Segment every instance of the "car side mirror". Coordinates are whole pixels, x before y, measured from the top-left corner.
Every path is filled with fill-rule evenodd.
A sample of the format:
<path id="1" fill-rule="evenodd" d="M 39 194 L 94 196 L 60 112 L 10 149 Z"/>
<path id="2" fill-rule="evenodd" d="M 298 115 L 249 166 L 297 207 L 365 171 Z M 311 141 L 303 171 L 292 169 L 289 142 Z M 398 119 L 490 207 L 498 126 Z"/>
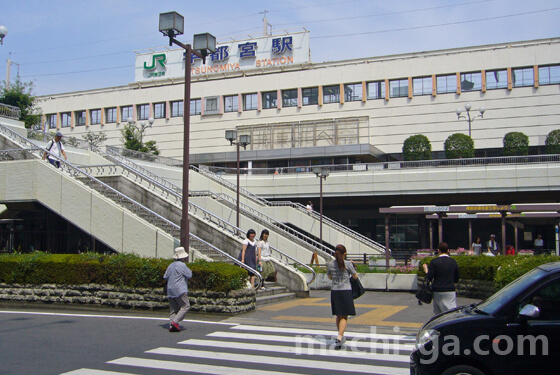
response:
<path id="1" fill-rule="evenodd" d="M 540 314 L 540 309 L 534 305 L 530 304 L 528 304 L 523 307 L 519 313 L 519 315 L 522 320 L 522 321 L 526 321 L 530 319 L 534 319 L 539 318 Z"/>

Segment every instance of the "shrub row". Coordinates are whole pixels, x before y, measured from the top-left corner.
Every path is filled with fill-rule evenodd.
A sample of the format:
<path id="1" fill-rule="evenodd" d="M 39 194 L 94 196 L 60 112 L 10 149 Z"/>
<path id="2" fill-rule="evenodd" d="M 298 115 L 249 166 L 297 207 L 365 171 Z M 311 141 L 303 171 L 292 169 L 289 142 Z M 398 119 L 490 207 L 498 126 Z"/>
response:
<path id="1" fill-rule="evenodd" d="M 495 257 L 481 256 L 452 256 L 457 261 L 459 268 L 459 278 L 467 280 L 476 280 L 493 281 L 497 290 L 500 289 L 537 266 L 543 264 L 560 261 L 560 257 L 553 255 L 541 255 L 535 256 L 516 255 L 512 256 L 499 256 Z M 425 257 L 419 265 L 419 276 L 425 276 L 422 264 L 430 262 L 434 257 Z"/>
<path id="2" fill-rule="evenodd" d="M 37 285 L 44 284 L 74 285 L 89 284 L 101 284 L 127 287 L 150 288 L 162 287 L 163 277 L 167 266 L 173 261 L 169 259 L 143 258 L 130 254 L 110 255 L 103 255 L 92 253 L 78 254 L 50 254 L 37 252 L 30 254 L 14 254 L 0 255 L 0 282 L 10 284 L 16 283 Z M 193 272 L 193 277 L 189 282 L 189 288 L 195 290 L 212 290 L 220 292 L 227 292 L 244 288 L 247 281 L 247 271 L 235 266 L 224 263 L 196 262 L 188 265 Z"/>

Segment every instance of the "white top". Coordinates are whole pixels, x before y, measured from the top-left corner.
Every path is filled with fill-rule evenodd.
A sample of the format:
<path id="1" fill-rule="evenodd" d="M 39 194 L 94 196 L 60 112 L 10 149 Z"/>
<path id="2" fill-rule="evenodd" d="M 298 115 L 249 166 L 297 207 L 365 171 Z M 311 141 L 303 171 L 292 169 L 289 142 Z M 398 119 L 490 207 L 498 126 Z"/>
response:
<path id="1" fill-rule="evenodd" d="M 269 243 L 264 241 L 265 240 L 261 240 L 257 245 L 258 246 L 256 247 L 261 249 L 261 260 L 270 260 L 271 258 L 271 253 L 269 245 Z"/>
<path id="2" fill-rule="evenodd" d="M 252 241 L 248 241 L 250 240 L 246 238 L 246 239 L 243 240 L 242 245 L 249 245 L 249 244 L 253 246 L 257 245 L 256 244 L 256 240 Z"/>
<path id="3" fill-rule="evenodd" d="M 544 243 L 543 239 L 537 239 L 539 238 L 535 239 L 534 244 L 534 246 L 541 246 L 541 248 L 544 244 Z"/>
<path id="4" fill-rule="evenodd" d="M 56 142 L 52 140 L 47 143 L 46 148 L 50 153 L 51 154 L 59 158 L 63 158 L 63 156 L 61 152 L 65 150 L 64 147 L 61 142 Z M 49 153 L 47 153 L 47 157 L 50 157 Z M 51 146 L 52 143 L 52 148 Z"/>

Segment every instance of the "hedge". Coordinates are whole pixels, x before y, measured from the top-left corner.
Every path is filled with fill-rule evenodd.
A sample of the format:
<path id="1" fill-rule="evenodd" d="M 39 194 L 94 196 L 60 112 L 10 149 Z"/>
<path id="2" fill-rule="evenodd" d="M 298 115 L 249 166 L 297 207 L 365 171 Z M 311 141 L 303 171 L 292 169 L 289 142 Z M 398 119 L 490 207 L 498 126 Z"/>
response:
<path id="1" fill-rule="evenodd" d="M 476 280 L 493 281 L 497 291 L 527 272 L 539 265 L 554 262 L 560 261 L 560 257 L 553 255 L 541 255 L 535 256 L 515 255 L 513 256 L 498 256 L 494 257 L 482 256 L 451 256 L 457 261 L 459 268 L 459 278 L 467 280 Z M 419 276 L 425 276 L 422 264 L 428 264 L 434 257 L 425 257 L 419 265 Z"/>
<path id="2" fill-rule="evenodd" d="M 173 260 L 168 259 L 142 258 L 135 255 L 124 254 L 116 255 L 102 255 L 94 253 L 77 254 L 49 254 L 41 252 L 27 254 L 10 254 L 0 255 L 0 282 L 10 284 L 53 284 L 66 285 L 99 284 L 130 287 L 147 288 L 156 288 L 162 286 L 163 276 L 167 267 Z M 230 264 L 215 262 L 197 262 L 187 264 L 194 274 L 189 283 L 189 288 L 195 290 L 212 290 L 220 292 L 226 292 L 245 288 L 248 276 L 247 271 Z"/>

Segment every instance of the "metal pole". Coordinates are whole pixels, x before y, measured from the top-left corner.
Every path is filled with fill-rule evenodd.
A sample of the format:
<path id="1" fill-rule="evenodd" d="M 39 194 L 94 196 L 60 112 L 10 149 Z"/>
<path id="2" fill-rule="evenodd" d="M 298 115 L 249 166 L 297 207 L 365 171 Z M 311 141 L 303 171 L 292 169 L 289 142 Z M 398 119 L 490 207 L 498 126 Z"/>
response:
<path id="1" fill-rule="evenodd" d="M 239 201 L 240 197 L 240 146 L 239 142 L 236 143 L 237 155 L 237 182 L 236 201 L 237 199 L 236 206 L 236 224 L 237 228 L 239 228 L 240 222 L 240 205 Z"/>
<path id="2" fill-rule="evenodd" d="M 323 218 L 323 178 L 324 177 L 320 176 L 320 243 L 323 244 L 323 234 L 322 230 Z"/>
<path id="3" fill-rule="evenodd" d="M 183 164 L 182 205 L 182 212 L 180 236 L 180 243 L 187 253 L 189 253 L 189 233 L 190 233 L 188 213 L 189 201 L 189 181 L 190 149 L 190 95 L 191 73 L 191 63 L 192 49 L 190 43 L 184 46 L 186 51 L 185 62 L 185 73 L 183 117 L 184 119 L 184 131 L 183 154 Z"/>
<path id="4" fill-rule="evenodd" d="M 385 214 L 385 253 L 386 267 L 389 267 L 390 259 L 389 250 L 390 246 L 390 218 L 389 214 Z"/>

